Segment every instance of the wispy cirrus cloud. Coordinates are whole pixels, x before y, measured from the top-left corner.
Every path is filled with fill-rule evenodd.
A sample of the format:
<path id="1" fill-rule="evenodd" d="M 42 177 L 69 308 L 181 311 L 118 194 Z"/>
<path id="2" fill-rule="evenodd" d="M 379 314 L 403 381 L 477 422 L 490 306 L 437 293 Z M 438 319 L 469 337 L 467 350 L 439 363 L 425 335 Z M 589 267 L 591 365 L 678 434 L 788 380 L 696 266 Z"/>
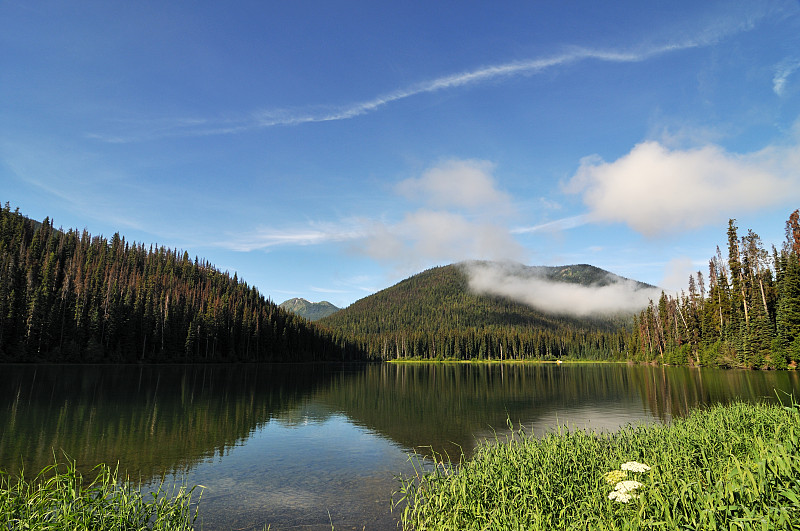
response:
<path id="1" fill-rule="evenodd" d="M 12 141 L 0 140 L 0 165 L 8 171 L 5 175 L 37 190 L 41 196 L 56 200 L 61 208 L 112 224 L 117 227 L 146 231 L 146 225 L 136 216 L 136 208 L 129 203 L 124 207 L 109 207 L 105 192 L 120 195 L 135 195 L 138 187 L 125 171 L 114 169 L 92 155 L 76 155 L 73 151 L 59 149 L 47 141 L 32 142 L 24 139 Z"/>
<path id="2" fill-rule="evenodd" d="M 589 222 L 588 216 L 584 215 L 575 215 L 532 226 L 514 228 L 509 231 L 513 234 L 523 234 L 541 232 L 557 232 L 579 227 Z"/>
<path id="3" fill-rule="evenodd" d="M 352 290 L 339 289 L 325 288 L 314 286 L 313 285 L 308 288 L 312 291 L 317 293 L 332 294 L 343 294 L 350 293 Z"/>
<path id="4" fill-rule="evenodd" d="M 272 248 L 283 246 L 305 246 L 350 241 L 365 237 L 368 233 L 366 225 L 356 221 L 337 223 L 315 223 L 308 227 L 279 229 L 268 227 L 259 227 L 252 231 L 238 235 L 222 241 L 217 242 L 211 246 L 246 252 L 257 250 L 268 250 Z"/>
<path id="5" fill-rule="evenodd" d="M 139 123 L 139 130 L 120 133 L 89 133 L 90 138 L 110 143 L 123 143 L 153 140 L 158 138 L 224 135 L 274 127 L 346 120 L 375 112 L 392 103 L 425 94 L 471 86 L 494 81 L 538 74 L 555 68 L 592 60 L 609 63 L 630 63 L 641 62 L 665 54 L 712 45 L 730 35 L 751 29 L 766 13 L 747 16 L 743 21 L 732 21 L 717 23 L 698 32 L 695 36 L 654 45 L 639 46 L 628 49 L 607 49 L 571 46 L 558 53 L 540 57 L 485 66 L 423 81 L 379 95 L 367 100 L 339 106 L 318 106 L 295 109 L 275 109 L 257 110 L 239 118 L 214 119 L 208 118 L 183 118 L 172 121 L 160 120 L 147 124 Z"/>
<path id="6" fill-rule="evenodd" d="M 777 96 L 784 96 L 788 79 L 792 74 L 800 68 L 800 59 L 793 58 L 795 59 L 788 59 L 782 62 L 775 67 L 775 72 L 773 78 L 773 90 Z"/>

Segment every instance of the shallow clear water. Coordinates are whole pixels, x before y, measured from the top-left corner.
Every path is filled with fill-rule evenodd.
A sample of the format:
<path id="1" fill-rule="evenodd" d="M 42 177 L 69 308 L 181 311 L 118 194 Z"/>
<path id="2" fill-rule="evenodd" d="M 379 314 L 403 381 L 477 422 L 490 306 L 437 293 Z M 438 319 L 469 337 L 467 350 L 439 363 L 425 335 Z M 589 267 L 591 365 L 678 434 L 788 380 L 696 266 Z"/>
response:
<path id="1" fill-rule="evenodd" d="M 409 453 L 436 450 L 457 458 L 462 450 L 468 457 L 479 440 L 507 435 L 509 422 L 539 435 L 559 425 L 609 431 L 629 423 L 667 421 L 701 405 L 734 400 L 776 400 L 776 392 L 800 394 L 799 373 L 646 367 L 608 364 L 565 365 L 385 364 L 361 366 L 315 365 L 66 366 L 0 365 L 5 384 L 0 391 L 0 468 L 17 473 L 22 465 L 31 474 L 65 453 L 86 471 L 99 462 L 115 464 L 144 483 L 181 481 L 204 486 L 201 505 L 202 529 L 331 529 L 395 529 L 398 515 L 390 512 L 392 494 L 398 485 L 396 475 L 410 472 Z"/>

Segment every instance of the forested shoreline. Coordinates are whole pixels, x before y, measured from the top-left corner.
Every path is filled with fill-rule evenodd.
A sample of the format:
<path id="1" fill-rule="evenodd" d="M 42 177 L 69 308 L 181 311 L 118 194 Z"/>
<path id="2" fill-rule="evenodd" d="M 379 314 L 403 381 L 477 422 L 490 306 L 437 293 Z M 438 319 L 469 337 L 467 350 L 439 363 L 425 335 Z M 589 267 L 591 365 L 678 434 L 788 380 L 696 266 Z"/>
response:
<path id="1" fill-rule="evenodd" d="M 283 310 L 252 287 L 205 261 L 191 260 L 186 252 L 128 242 L 117 233 L 110 240 L 84 231 L 55 229 L 48 218 L 40 222 L 30 220 L 6 203 L 0 212 L 0 360 L 8 362 L 157 362 L 178 361 L 203 362 L 254 361 L 347 361 L 364 359 L 360 350 L 340 334 L 313 326 L 309 321 Z"/>
<path id="2" fill-rule="evenodd" d="M 786 222 L 786 239 L 780 250 L 773 245 L 770 253 L 765 249 L 760 237 L 750 229 L 740 239 L 735 219 L 730 219 L 727 232 L 728 251 L 726 260 L 718 247 L 708 266 L 708 286 L 701 270 L 689 278 L 688 291 L 675 296 L 663 293 L 658 301 L 654 301 L 636 317 L 629 358 L 638 361 L 678 365 L 783 369 L 797 366 L 800 358 L 800 210 L 795 210 Z"/>
<path id="3" fill-rule="evenodd" d="M 497 297 L 479 296 L 469 292 L 465 274 L 455 265 L 430 269 L 315 323 L 284 310 L 239 279 L 185 252 L 128 242 L 117 233 L 110 240 L 84 231 L 56 229 L 48 218 L 40 222 L 28 219 L 7 203 L 0 210 L 0 362 L 291 362 L 417 359 L 422 360 L 537 360 L 571 359 L 628 361 L 677 365 L 781 369 L 798 366 L 800 352 L 800 209 L 793 212 L 786 223 L 786 242 L 768 252 L 752 229 L 741 239 L 734 219 L 729 221 L 727 258 L 718 250 L 710 261 L 707 276 L 699 271 L 689 278 L 688 290 L 676 295 L 664 294 L 634 317 L 616 316 L 579 319 L 542 313 L 522 304 Z M 593 266 L 571 266 L 581 274 L 595 274 Z"/>

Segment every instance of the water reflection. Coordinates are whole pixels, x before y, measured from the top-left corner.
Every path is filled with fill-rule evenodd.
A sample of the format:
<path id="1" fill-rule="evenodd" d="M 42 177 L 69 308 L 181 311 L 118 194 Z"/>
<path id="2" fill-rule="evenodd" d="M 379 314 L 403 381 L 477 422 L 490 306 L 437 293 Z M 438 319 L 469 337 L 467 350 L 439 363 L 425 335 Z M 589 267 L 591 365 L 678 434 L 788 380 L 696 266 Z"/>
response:
<path id="1" fill-rule="evenodd" d="M 233 447 L 246 441 L 255 430 L 300 401 L 333 374 L 329 366 L 303 366 L 302 370 L 287 366 L 211 366 L 32 366 L 8 365 L 3 367 L 5 384 L 0 391 L 0 468 L 16 472 L 23 461 L 27 470 L 37 470 L 53 462 L 53 454 L 64 452 L 83 466 L 100 462 L 120 463 L 121 468 L 146 479 L 164 474 L 185 472 L 201 459 L 225 454 Z"/>
<path id="2" fill-rule="evenodd" d="M 789 395 L 800 396 L 800 376 L 797 371 L 769 371 L 731 370 L 679 367 L 631 367 L 629 373 L 633 379 L 633 384 L 641 395 L 649 412 L 655 417 L 663 421 L 667 421 L 674 416 L 685 416 L 691 409 L 701 405 L 730 402 L 736 400 L 776 402 L 780 400 L 786 400 Z"/>
<path id="3" fill-rule="evenodd" d="M 510 420 L 514 425 L 522 423 L 539 431 L 552 427 L 552 423 L 542 424 L 540 418 L 550 419 L 556 412 L 563 421 L 599 429 L 614 429 L 623 424 L 647 417 L 637 391 L 628 383 L 629 369 L 623 366 L 599 365 L 588 366 L 455 364 L 425 365 L 412 364 L 370 366 L 358 374 L 342 374 L 332 380 L 328 389 L 316 396 L 319 400 L 344 413 L 357 424 L 371 429 L 411 450 L 432 445 L 435 450 L 457 456 L 462 448 L 469 455 L 477 439 L 504 432 Z M 602 414 L 590 417 L 573 415 L 582 407 L 590 404 L 598 406 Z"/>
<path id="4" fill-rule="evenodd" d="M 431 445 L 437 450 L 457 455 L 460 447 L 469 455 L 477 438 L 503 433 L 509 420 L 515 425 L 521 424 L 539 434 L 560 424 L 597 430 L 614 430 L 625 424 L 651 420 L 667 421 L 674 416 L 683 416 L 696 405 L 741 400 L 775 399 L 775 388 L 788 392 L 798 389 L 798 374 L 794 372 L 725 371 L 721 370 L 599 364 L 576 365 L 532 364 L 489 365 L 481 364 L 397 364 L 371 365 L 358 373 L 340 374 L 331 380 L 328 388 L 316 395 L 317 399 L 344 413 L 357 424 L 374 430 L 410 450 Z"/>
<path id="5" fill-rule="evenodd" d="M 776 390 L 800 396 L 798 373 L 602 365 L 385 364 L 360 366 L 313 365 L 151 366 L 3 366 L 5 385 L 0 388 L 0 468 L 14 472 L 22 465 L 31 472 L 52 462 L 54 452 L 63 451 L 86 468 L 99 462 L 118 463 L 134 477 L 151 478 L 171 475 L 208 486 L 203 497 L 204 529 L 306 526 L 311 529 L 349 528 L 385 529 L 395 524 L 388 508 L 396 474 L 408 469 L 406 453 L 428 446 L 456 457 L 462 449 L 468 456 L 479 439 L 504 434 L 509 420 L 539 434 L 560 424 L 610 431 L 630 422 L 667 421 L 700 405 L 735 400 L 775 400 Z"/>

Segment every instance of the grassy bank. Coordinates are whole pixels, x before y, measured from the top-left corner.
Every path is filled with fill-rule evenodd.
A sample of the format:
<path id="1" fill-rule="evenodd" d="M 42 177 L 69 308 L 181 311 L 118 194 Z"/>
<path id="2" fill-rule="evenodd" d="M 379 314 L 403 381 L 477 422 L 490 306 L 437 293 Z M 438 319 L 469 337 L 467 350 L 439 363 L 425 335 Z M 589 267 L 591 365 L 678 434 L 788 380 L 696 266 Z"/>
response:
<path id="1" fill-rule="evenodd" d="M 117 472 L 102 464 L 95 469 L 91 480 L 87 480 L 76 470 L 74 462 L 66 465 L 55 464 L 46 468 L 30 480 L 0 473 L 0 529 L 15 530 L 90 530 L 94 531 L 115 530 L 191 530 L 197 515 L 196 505 L 191 502 L 193 490 L 178 486 L 168 493 L 159 487 L 156 492 L 145 494 L 128 482 L 119 481 Z"/>
<path id="2" fill-rule="evenodd" d="M 472 459 L 454 467 L 443 460 L 411 477 L 403 478 L 401 492 L 406 503 L 402 517 L 404 530 L 523 530 L 742 529 L 800 529 L 800 415 L 797 408 L 739 403 L 697 411 L 670 424 L 629 427 L 612 434 L 598 434 L 562 429 L 538 439 L 517 430 L 512 440 L 481 445 Z"/>

